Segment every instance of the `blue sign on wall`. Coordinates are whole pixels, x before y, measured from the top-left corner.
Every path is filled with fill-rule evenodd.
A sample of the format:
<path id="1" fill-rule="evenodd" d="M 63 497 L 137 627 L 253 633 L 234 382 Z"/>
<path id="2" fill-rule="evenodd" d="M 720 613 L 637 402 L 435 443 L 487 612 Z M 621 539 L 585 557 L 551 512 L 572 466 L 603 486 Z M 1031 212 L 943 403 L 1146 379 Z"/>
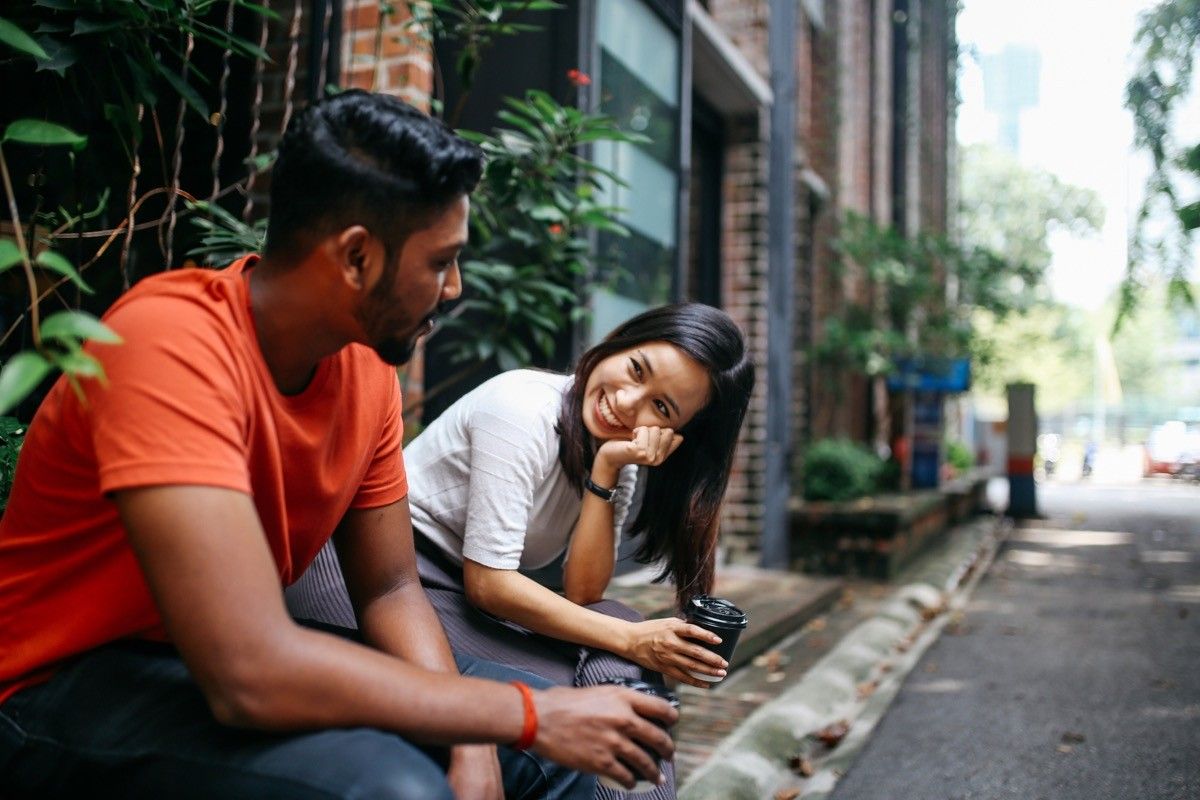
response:
<path id="1" fill-rule="evenodd" d="M 909 390 L 949 393 L 958 393 L 967 391 L 970 387 L 970 362 L 969 358 L 950 359 L 906 358 L 896 360 L 896 371 L 887 377 L 887 387 L 892 390 Z"/>

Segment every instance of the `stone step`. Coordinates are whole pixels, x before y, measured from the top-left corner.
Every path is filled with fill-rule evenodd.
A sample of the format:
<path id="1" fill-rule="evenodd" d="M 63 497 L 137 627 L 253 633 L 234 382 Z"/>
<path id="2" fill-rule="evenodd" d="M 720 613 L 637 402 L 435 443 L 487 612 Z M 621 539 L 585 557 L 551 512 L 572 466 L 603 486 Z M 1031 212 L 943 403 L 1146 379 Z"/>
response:
<path id="1" fill-rule="evenodd" d="M 837 578 L 811 576 L 731 564 L 719 569 L 713 594 L 729 600 L 747 613 L 750 623 L 740 639 L 731 663 L 731 671 L 747 664 L 786 635 L 794 631 L 833 603 L 841 592 L 843 581 Z M 675 613 L 674 591 L 669 585 L 649 583 L 654 574 L 646 570 L 617 577 L 611 584 L 606 596 L 624 602 L 648 618 L 668 616 Z"/>

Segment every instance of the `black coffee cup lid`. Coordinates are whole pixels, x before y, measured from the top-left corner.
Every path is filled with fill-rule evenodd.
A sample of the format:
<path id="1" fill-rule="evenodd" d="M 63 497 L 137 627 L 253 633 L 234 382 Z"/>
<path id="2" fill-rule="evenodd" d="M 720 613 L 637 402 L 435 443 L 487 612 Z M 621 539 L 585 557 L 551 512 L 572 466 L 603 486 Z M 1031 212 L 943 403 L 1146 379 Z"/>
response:
<path id="1" fill-rule="evenodd" d="M 703 595 L 692 598 L 688 605 L 688 611 L 690 615 L 708 623 L 730 627 L 745 627 L 748 622 L 746 613 L 727 600 Z"/>
<path id="2" fill-rule="evenodd" d="M 667 688 L 641 680 L 632 678 L 618 676 L 604 679 L 599 683 L 619 686 L 663 699 L 677 709 L 681 706 L 677 696 Z"/>

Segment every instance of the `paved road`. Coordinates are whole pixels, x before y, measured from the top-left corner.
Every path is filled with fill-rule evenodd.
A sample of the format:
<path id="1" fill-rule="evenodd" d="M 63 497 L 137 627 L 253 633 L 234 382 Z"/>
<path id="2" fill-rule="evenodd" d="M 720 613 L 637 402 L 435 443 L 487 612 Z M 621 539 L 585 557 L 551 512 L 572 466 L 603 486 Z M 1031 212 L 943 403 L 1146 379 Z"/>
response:
<path id="1" fill-rule="evenodd" d="M 1123 484 L 1061 483 L 1039 486 L 1040 509 L 1049 518 L 1015 532 L 974 594 L 963 617 L 926 653 L 854 765 L 830 795 L 835 800 L 963 800 L 967 798 L 1044 800 L 1195 800 L 1200 797 L 1200 486 L 1157 480 Z"/>

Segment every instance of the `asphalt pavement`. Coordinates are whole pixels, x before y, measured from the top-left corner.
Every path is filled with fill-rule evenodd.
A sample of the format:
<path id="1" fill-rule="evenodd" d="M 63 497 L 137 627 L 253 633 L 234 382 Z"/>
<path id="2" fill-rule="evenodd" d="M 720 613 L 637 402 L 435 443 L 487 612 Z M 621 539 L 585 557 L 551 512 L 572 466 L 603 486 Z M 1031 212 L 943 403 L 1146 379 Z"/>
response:
<path id="1" fill-rule="evenodd" d="M 829 796 L 837 800 L 964 800 L 968 798 L 1070 800 L 1200 798 L 1200 485 L 1158 479 L 1123 483 L 1053 482 L 1039 485 L 1040 509 L 1047 519 L 1031 521 L 1013 532 L 962 613 L 922 658 L 856 760 Z"/>

